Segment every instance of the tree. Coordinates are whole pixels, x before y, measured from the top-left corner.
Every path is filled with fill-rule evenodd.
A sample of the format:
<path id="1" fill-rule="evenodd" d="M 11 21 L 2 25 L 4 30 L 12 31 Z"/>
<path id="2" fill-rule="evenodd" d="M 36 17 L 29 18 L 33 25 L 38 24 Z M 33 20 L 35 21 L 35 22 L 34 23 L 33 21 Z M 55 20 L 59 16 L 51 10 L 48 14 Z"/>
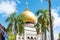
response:
<path id="1" fill-rule="evenodd" d="M 21 14 L 17 16 L 15 14 L 17 13 L 14 13 L 10 15 L 6 20 L 6 22 L 9 22 L 9 24 L 7 28 L 8 33 L 9 32 L 13 32 L 12 31 L 14 28 L 15 36 L 16 37 L 17 32 L 20 36 L 24 33 L 25 20 L 25 16 Z M 17 39 L 15 39 L 15 40 L 16 40 Z"/>
<path id="2" fill-rule="evenodd" d="M 49 14 L 47 9 L 43 10 L 39 10 L 35 13 L 38 15 L 38 23 L 42 24 L 41 25 L 42 36 L 42 40 L 43 40 L 43 35 L 45 32 L 45 40 L 47 40 L 46 37 L 46 30 L 50 31 L 49 30 L 48 28 L 50 23 L 49 18 Z"/>
<path id="3" fill-rule="evenodd" d="M 17 19 L 18 19 L 17 28 L 18 26 L 18 32 L 21 36 L 24 31 L 25 21 L 25 16 L 22 14 L 20 14 Z"/>
<path id="4" fill-rule="evenodd" d="M 40 40 L 38 39 L 40 32 L 40 24 L 38 23 L 37 22 L 34 26 L 36 30 L 37 34 L 37 40 Z"/>
<path id="5" fill-rule="evenodd" d="M 10 16 L 4 21 L 9 22 L 7 29 L 8 33 L 9 32 L 13 32 L 14 35 L 14 31 L 18 29 L 15 29 L 16 24 L 15 26 L 16 22 L 16 12 L 12 13 L 14 14 L 10 14 Z M 9 33 L 9 34 L 10 34 L 11 33 Z"/>
<path id="6" fill-rule="evenodd" d="M 26 17 L 25 15 L 21 14 L 19 16 L 18 14 L 17 21 L 17 25 L 16 23 L 17 27 L 17 32 L 19 36 L 20 34 L 20 40 L 21 40 L 21 37 L 24 32 L 25 21 Z"/>
<path id="7" fill-rule="evenodd" d="M 16 17 L 16 13 L 12 13 L 14 14 L 10 14 L 10 16 L 4 21 L 9 22 L 7 29 L 8 32 L 10 32 L 14 29 L 12 29 L 14 26 Z"/>

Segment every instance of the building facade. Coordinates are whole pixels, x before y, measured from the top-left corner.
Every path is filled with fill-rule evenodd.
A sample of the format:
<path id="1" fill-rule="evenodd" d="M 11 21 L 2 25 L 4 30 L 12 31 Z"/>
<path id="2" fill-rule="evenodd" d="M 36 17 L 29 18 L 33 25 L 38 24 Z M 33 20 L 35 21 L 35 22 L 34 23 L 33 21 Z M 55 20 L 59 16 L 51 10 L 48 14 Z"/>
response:
<path id="1" fill-rule="evenodd" d="M 6 27 L 2 26 L 2 24 L 0 24 L 0 40 L 5 40 L 6 39 L 6 35 L 5 34 L 7 33 L 5 28 Z"/>
<path id="2" fill-rule="evenodd" d="M 27 7 L 26 9 L 22 14 L 26 16 L 27 18 L 26 19 L 26 23 L 24 33 L 22 36 L 19 36 L 17 33 L 16 40 L 20 40 L 21 37 L 21 40 L 24 40 L 22 39 L 27 40 L 37 40 L 37 33 L 35 27 L 34 29 L 34 24 L 36 24 L 37 20 L 34 14 L 30 11 L 29 10 Z M 42 38 L 41 33 L 38 38 L 38 40 L 41 40 Z"/>

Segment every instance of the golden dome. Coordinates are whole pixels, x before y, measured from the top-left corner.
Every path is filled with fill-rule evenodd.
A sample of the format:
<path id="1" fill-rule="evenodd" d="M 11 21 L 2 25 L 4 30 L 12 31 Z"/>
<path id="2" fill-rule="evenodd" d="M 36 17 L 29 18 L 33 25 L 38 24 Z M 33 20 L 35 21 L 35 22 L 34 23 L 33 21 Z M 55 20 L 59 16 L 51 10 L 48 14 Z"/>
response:
<path id="1" fill-rule="evenodd" d="M 36 23 L 36 18 L 34 14 L 27 9 L 22 13 L 22 14 L 26 16 L 27 18 L 26 17 L 26 22 L 29 22 Z"/>

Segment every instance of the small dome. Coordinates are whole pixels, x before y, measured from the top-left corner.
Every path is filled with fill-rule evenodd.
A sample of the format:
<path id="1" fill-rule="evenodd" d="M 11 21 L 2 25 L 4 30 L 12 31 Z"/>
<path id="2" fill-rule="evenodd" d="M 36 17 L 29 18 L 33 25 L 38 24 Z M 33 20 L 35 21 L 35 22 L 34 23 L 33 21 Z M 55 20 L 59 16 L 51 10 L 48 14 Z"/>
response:
<path id="1" fill-rule="evenodd" d="M 22 14 L 26 16 L 27 18 L 26 17 L 26 22 L 36 23 L 36 18 L 34 14 L 27 9 L 22 13 Z"/>

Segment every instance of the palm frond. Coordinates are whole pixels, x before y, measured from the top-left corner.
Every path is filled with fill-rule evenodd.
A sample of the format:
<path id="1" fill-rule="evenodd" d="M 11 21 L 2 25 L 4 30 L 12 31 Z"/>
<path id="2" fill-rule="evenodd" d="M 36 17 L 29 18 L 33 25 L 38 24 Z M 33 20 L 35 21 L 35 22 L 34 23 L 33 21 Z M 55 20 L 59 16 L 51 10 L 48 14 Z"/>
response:
<path id="1" fill-rule="evenodd" d="M 7 29 L 8 32 L 12 32 L 12 23 L 9 23 Z"/>
<path id="2" fill-rule="evenodd" d="M 36 13 L 37 17 L 40 13 L 43 13 L 43 10 L 38 10 Z"/>
<path id="3" fill-rule="evenodd" d="M 40 25 L 39 23 L 36 23 L 34 26 L 36 30 L 38 36 L 39 32 L 40 34 L 40 28 L 41 30 Z"/>

